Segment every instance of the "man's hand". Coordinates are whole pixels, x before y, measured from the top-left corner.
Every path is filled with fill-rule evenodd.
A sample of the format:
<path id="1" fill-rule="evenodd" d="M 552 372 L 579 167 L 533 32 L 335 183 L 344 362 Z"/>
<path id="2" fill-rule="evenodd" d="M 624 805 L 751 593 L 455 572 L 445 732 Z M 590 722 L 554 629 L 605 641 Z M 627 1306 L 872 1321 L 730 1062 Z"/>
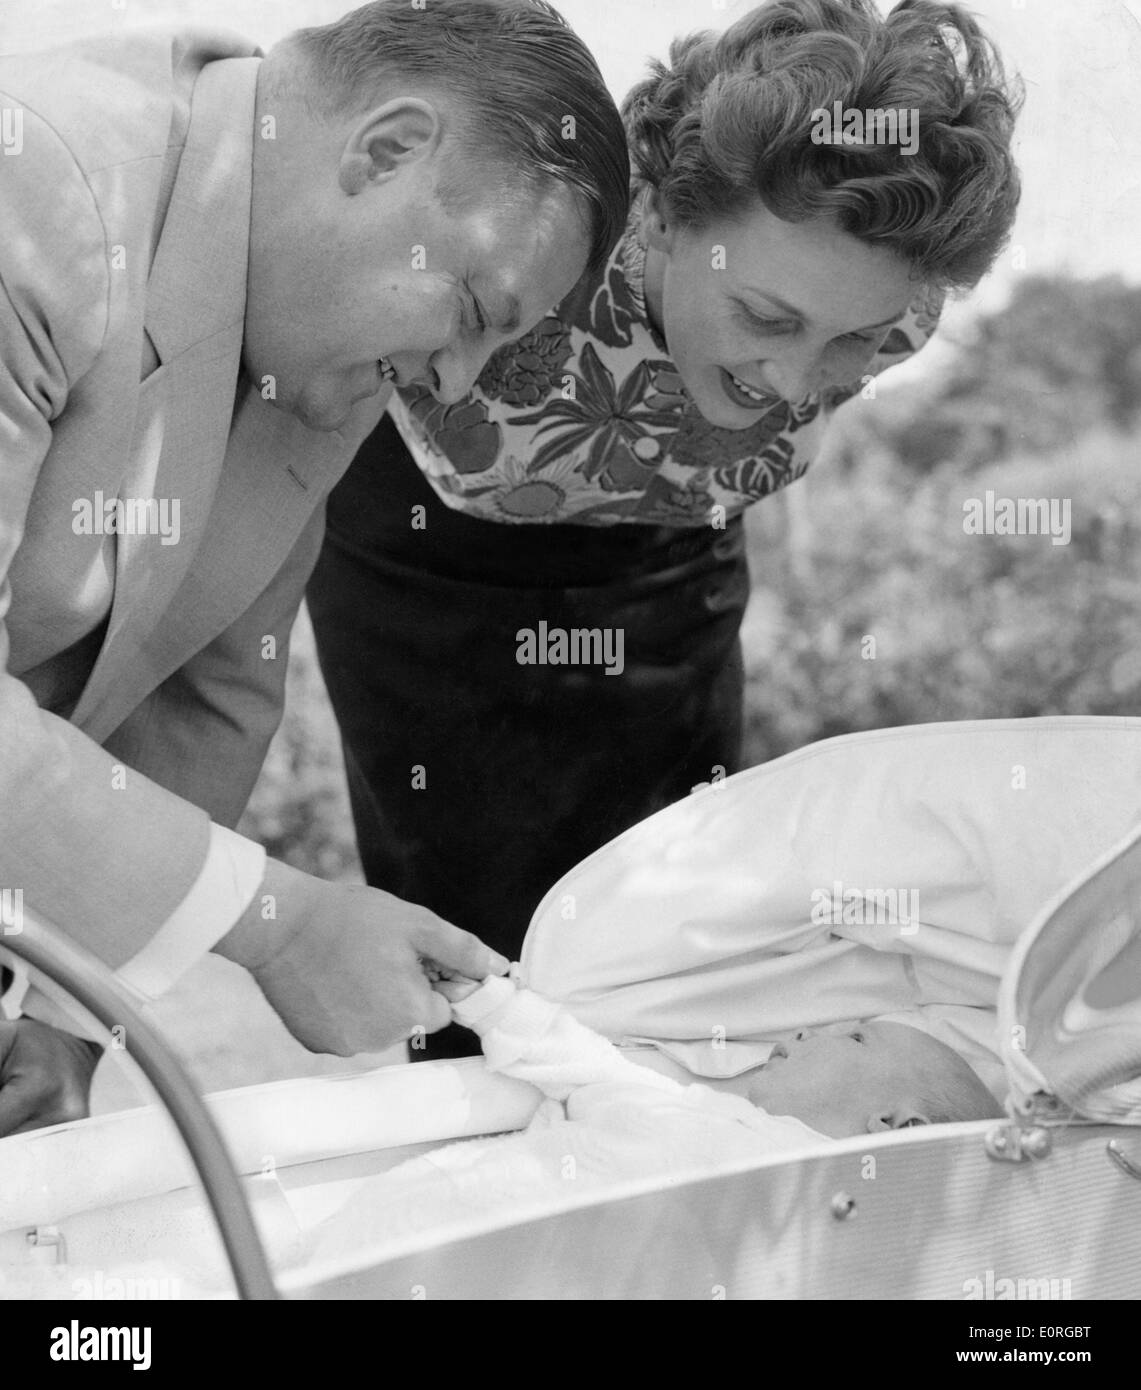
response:
<path id="1" fill-rule="evenodd" d="M 435 966 L 475 980 L 506 972 L 510 964 L 472 935 L 445 922 L 432 912 L 373 888 L 324 882 L 270 860 L 265 879 L 248 912 L 215 949 L 247 968 L 293 1035 L 309 1050 L 346 1056 L 383 1050 L 421 1030 L 434 1033 L 452 1020 L 447 1000 L 433 991 L 426 969 Z M 271 899 L 276 918 L 264 920 L 260 906 Z"/>
<path id="2" fill-rule="evenodd" d="M 27 1017 L 10 1021 L 0 1020 L 0 1137 L 88 1116 L 90 1085 L 102 1048 L 97 1044 Z"/>
<path id="3" fill-rule="evenodd" d="M 481 982 L 457 976 L 450 977 L 440 976 L 433 984 L 433 988 L 452 1004 L 465 1000 L 480 987 Z"/>

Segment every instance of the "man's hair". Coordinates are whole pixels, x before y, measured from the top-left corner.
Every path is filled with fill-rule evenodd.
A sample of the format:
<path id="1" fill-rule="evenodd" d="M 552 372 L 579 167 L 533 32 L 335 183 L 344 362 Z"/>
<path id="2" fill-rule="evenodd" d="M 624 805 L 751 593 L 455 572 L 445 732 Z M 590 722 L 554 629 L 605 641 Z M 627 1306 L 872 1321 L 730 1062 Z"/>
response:
<path id="1" fill-rule="evenodd" d="M 921 1085 L 921 1093 L 911 1101 L 931 1124 L 951 1123 L 1002 1118 L 1005 1113 L 990 1091 L 964 1059 L 950 1047 L 944 1044 L 945 1064 L 937 1076 L 927 1078 Z"/>
<path id="2" fill-rule="evenodd" d="M 891 249 L 933 288 L 970 288 L 988 271 L 1007 240 L 1021 190 L 1009 144 L 1022 98 L 1020 82 L 1007 83 L 998 51 L 960 5 L 904 0 L 885 18 L 870 0 L 768 0 L 719 35 L 702 32 L 673 42 L 669 63 L 653 62 L 649 77 L 631 91 L 623 107 L 638 184 L 659 190 L 664 210 L 683 226 L 701 228 L 716 218 L 744 213 L 759 198 L 771 213 L 791 223 L 826 216 L 864 243 Z M 909 154 L 896 143 L 814 143 L 811 135 L 821 109 L 832 115 L 837 101 L 843 111 L 914 111 L 919 147 Z"/>
<path id="3" fill-rule="evenodd" d="M 366 112 L 376 99 L 376 88 L 393 77 L 418 78 L 456 100 L 465 113 L 467 128 L 459 134 L 459 146 L 477 162 L 503 165 L 522 186 L 538 189 L 557 182 L 576 191 L 586 210 L 590 243 L 589 268 L 602 266 L 625 226 L 629 208 L 629 158 L 621 119 L 591 53 L 556 11 L 541 0 L 430 0 L 420 9 L 405 0 L 374 0 L 328 25 L 296 30 L 280 45 L 302 59 L 308 80 L 307 102 L 321 115 Z"/>

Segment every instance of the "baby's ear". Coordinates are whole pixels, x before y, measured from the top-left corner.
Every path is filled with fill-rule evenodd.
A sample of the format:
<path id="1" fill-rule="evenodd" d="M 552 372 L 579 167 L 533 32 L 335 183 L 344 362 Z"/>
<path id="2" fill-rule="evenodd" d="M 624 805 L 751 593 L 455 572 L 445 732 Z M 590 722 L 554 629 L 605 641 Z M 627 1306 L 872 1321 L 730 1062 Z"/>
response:
<path id="1" fill-rule="evenodd" d="M 931 1122 L 928 1116 L 915 1106 L 903 1105 L 897 1107 L 892 1117 L 892 1129 L 919 1126 L 926 1126 Z"/>

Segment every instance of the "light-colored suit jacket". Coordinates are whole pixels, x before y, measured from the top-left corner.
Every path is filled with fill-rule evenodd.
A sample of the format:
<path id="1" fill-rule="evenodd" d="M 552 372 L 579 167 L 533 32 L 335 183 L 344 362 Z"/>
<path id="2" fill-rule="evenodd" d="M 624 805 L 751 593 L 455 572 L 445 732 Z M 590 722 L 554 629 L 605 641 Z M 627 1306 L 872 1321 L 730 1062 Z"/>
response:
<path id="1" fill-rule="evenodd" d="M 379 415 L 379 399 L 362 403 L 342 432 L 317 434 L 265 401 L 241 373 L 258 49 L 228 34 L 143 32 L 0 61 L 0 545 L 0 886 L 23 889 L 24 900 L 116 967 L 136 954 L 184 897 L 207 861 L 210 817 L 229 826 L 241 814 L 280 716 L 290 627 L 319 547 L 326 495 Z M 85 502 L 98 523 L 105 499 L 179 501 L 178 543 L 156 534 L 82 534 Z"/>

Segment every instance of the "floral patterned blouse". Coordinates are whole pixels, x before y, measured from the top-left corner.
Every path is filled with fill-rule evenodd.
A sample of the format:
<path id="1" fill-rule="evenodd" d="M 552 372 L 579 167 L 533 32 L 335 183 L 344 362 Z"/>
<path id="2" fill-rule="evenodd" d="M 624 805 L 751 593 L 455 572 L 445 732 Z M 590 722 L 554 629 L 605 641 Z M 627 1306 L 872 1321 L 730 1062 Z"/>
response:
<path id="1" fill-rule="evenodd" d="M 623 523 L 694 527 L 731 516 L 803 475 L 819 448 L 829 409 L 858 392 L 859 384 L 792 406 L 783 402 L 746 430 L 730 430 L 710 425 L 692 404 L 662 340 L 649 323 L 643 288 L 645 253 L 635 233 L 637 211 L 602 275 L 586 279 L 530 333 L 493 354 L 472 392 L 460 403 L 443 406 L 423 387 L 394 394 L 389 409 L 412 454 L 445 504 L 482 518 L 507 523 L 570 523 L 603 526 Z M 943 296 L 928 291 L 917 298 L 865 371 L 871 376 L 915 353 L 934 332 Z"/>

